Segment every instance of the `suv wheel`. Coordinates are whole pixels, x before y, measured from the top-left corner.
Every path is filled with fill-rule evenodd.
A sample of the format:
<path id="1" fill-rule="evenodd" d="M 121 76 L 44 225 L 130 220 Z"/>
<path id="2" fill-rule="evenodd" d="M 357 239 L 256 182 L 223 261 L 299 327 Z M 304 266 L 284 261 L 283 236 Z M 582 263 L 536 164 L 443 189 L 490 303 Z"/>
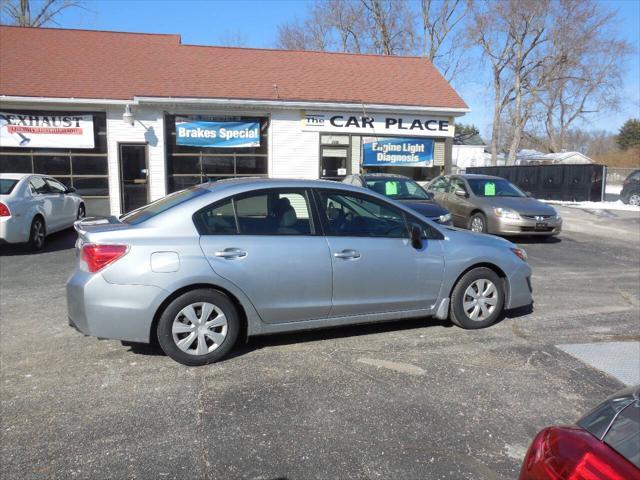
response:
<path id="1" fill-rule="evenodd" d="M 192 366 L 203 365 L 215 362 L 222 358 L 229 352 L 236 342 L 240 328 L 240 323 L 237 311 L 234 305 L 224 294 L 209 289 L 198 289 L 186 293 L 176 298 L 166 307 L 159 320 L 157 330 L 158 341 L 163 351 L 174 360 L 185 365 Z"/>
<path id="2" fill-rule="evenodd" d="M 631 192 L 627 197 L 627 202 L 629 205 L 640 206 L 640 192 Z"/>
<path id="3" fill-rule="evenodd" d="M 487 268 L 476 268 L 466 273 L 458 282 L 454 288 L 451 298 L 450 317 L 453 323 L 465 329 L 477 329 L 487 327 L 496 322 L 502 312 L 504 303 L 504 291 L 502 281 L 494 271 Z"/>

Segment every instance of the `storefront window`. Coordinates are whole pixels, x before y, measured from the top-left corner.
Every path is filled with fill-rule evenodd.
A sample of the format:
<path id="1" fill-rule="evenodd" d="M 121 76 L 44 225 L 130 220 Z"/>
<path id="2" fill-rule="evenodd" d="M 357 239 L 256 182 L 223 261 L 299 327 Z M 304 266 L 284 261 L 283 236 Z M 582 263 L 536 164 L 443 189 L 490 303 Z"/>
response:
<path id="1" fill-rule="evenodd" d="M 244 176 L 268 176 L 268 119 L 232 116 L 190 115 L 165 115 L 166 139 L 168 191 L 173 192 L 199 183 L 226 178 Z M 177 141 L 176 121 L 179 127 L 188 123 L 188 129 L 196 130 L 201 127 L 204 132 L 201 137 L 193 136 L 193 141 Z M 207 146 L 207 139 L 220 138 L 221 135 L 228 135 L 229 141 L 212 141 Z M 217 137 L 206 131 L 209 127 Z"/>
<path id="2" fill-rule="evenodd" d="M 88 211 L 101 212 L 108 208 L 108 173 L 106 129 L 106 114 L 99 112 L 23 111 L 2 111 L 6 113 L 20 115 L 43 116 L 90 116 L 93 123 L 93 148 L 29 148 L 29 143 L 25 147 L 11 146 L 0 146 L 0 173 L 38 173 L 52 176 L 68 187 L 74 187 L 80 195 L 91 200 L 87 204 Z M 96 203 L 101 203 L 95 208 L 90 208 Z"/>

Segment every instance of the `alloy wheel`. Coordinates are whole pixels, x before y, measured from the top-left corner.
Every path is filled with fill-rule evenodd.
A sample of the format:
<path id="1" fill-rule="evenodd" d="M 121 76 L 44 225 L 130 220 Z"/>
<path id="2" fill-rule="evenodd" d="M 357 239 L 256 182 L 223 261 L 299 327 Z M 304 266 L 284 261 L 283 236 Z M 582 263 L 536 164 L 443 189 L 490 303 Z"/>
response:
<path id="1" fill-rule="evenodd" d="M 78 210 L 77 219 L 80 220 L 84 219 L 86 215 L 85 207 L 82 205 L 81 205 Z"/>
<path id="2" fill-rule="evenodd" d="M 228 324 L 227 319 L 222 310 L 214 304 L 206 302 L 197 302 L 184 307 L 175 317 L 172 326 L 172 334 L 173 340 L 177 347 L 184 352 L 191 355 L 205 355 L 217 349 L 225 340 L 228 330 Z"/>
<path id="3" fill-rule="evenodd" d="M 475 321 L 485 321 L 494 311 L 498 302 L 498 290 L 492 281 L 485 279 L 478 279 L 469 285 L 465 291 L 463 302 L 463 308 L 468 318 Z"/>
<path id="4" fill-rule="evenodd" d="M 44 230 L 44 226 L 41 220 L 38 219 L 33 222 L 32 227 L 32 234 L 33 244 L 37 250 L 43 247 L 45 234 Z"/>
<path id="5" fill-rule="evenodd" d="M 635 206 L 639 206 L 640 204 L 640 194 L 636 193 L 629 195 L 629 204 Z"/>
<path id="6" fill-rule="evenodd" d="M 471 231 L 476 232 L 483 232 L 484 230 L 484 221 L 479 217 L 474 217 L 471 222 Z"/>

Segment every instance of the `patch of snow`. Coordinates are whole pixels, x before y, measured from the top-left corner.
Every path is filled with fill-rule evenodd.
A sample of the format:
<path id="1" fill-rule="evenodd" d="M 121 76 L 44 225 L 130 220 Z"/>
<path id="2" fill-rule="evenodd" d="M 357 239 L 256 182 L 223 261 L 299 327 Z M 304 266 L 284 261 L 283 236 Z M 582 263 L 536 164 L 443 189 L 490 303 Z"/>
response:
<path id="1" fill-rule="evenodd" d="M 620 200 L 613 202 L 593 202 L 589 201 L 579 202 L 549 200 L 539 200 L 541 201 L 550 204 L 558 205 L 566 207 L 590 210 L 610 210 L 629 211 L 640 212 L 640 206 L 634 206 L 625 204 Z"/>
<path id="2" fill-rule="evenodd" d="M 611 185 L 607 184 L 605 189 L 605 193 L 608 194 L 613 194 L 618 195 L 620 194 L 623 187 L 622 185 Z"/>

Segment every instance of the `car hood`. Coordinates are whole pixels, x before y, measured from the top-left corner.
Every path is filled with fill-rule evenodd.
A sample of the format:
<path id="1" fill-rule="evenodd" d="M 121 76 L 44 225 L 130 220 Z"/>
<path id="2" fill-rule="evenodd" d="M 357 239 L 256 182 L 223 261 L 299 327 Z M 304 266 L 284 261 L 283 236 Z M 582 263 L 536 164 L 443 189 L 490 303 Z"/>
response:
<path id="1" fill-rule="evenodd" d="M 556 215 L 556 210 L 551 206 L 533 198 L 527 197 L 483 197 L 481 200 L 482 203 L 495 208 L 505 208 L 514 210 L 521 214 L 530 215 Z"/>
<path id="2" fill-rule="evenodd" d="M 498 245 L 502 247 L 513 248 L 518 246 L 504 238 L 493 235 L 471 231 L 455 227 L 449 226 L 442 229 L 443 233 L 451 239 L 451 240 L 479 246 L 481 245 L 494 246 Z"/>
<path id="3" fill-rule="evenodd" d="M 441 206 L 434 202 L 426 200 L 398 200 L 403 204 L 419 213 L 424 216 L 429 217 L 438 217 L 445 214 L 450 213 L 445 209 L 441 207 Z"/>

